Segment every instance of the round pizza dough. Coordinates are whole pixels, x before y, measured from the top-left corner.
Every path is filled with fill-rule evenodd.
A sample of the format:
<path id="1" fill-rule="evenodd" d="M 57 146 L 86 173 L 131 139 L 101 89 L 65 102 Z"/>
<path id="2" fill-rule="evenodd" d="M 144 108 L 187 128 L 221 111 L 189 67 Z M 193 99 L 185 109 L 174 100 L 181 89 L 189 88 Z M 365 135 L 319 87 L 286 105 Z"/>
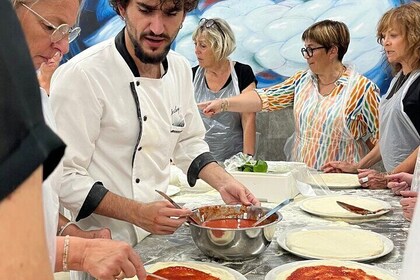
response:
<path id="1" fill-rule="evenodd" d="M 364 216 L 357 214 L 353 213 L 346 210 L 337 204 L 337 201 L 341 201 L 350 204 L 366 209 L 373 211 L 379 209 L 384 208 L 384 203 L 380 201 L 358 196 L 342 195 L 338 196 L 321 196 L 313 198 L 307 199 L 301 202 L 301 206 L 306 210 L 311 213 L 333 217 L 355 217 L 359 218 Z"/>
<path id="2" fill-rule="evenodd" d="M 357 174 L 335 173 L 323 173 L 325 174 L 321 174 L 317 175 L 323 180 L 321 181 L 320 179 L 319 185 L 323 181 L 328 187 L 333 188 L 342 188 L 359 187 L 361 186 L 359 182 L 359 180 Z"/>
<path id="3" fill-rule="evenodd" d="M 235 280 L 235 276 L 233 275 L 227 270 L 213 266 L 208 265 L 199 263 L 187 262 L 159 262 L 157 263 L 152 265 L 148 267 L 147 272 L 152 273 L 158 270 L 169 267 L 176 266 L 182 266 L 195 269 L 209 274 L 220 279 L 225 280 Z M 132 278 L 125 278 L 127 279 L 138 280 L 137 276 Z"/>
<path id="4" fill-rule="evenodd" d="M 322 265 L 335 266 L 341 267 L 342 266 L 357 269 L 361 269 L 367 273 L 367 274 L 372 275 L 382 280 L 395 280 L 397 279 L 388 274 L 386 274 L 379 270 L 375 269 L 375 267 L 367 265 L 359 264 L 355 262 L 346 262 L 331 260 L 324 260 L 326 261 L 305 262 L 302 264 L 298 264 L 289 269 L 281 272 L 276 276 L 275 280 L 285 280 L 289 276 L 297 269 L 302 267 Z"/>
<path id="5" fill-rule="evenodd" d="M 384 250 L 384 242 L 378 235 L 366 230 L 350 229 L 335 229 L 330 228 L 326 229 L 320 229 L 296 231 L 286 235 L 286 246 L 295 253 L 310 257 L 325 259 L 354 260 L 380 255 Z"/>

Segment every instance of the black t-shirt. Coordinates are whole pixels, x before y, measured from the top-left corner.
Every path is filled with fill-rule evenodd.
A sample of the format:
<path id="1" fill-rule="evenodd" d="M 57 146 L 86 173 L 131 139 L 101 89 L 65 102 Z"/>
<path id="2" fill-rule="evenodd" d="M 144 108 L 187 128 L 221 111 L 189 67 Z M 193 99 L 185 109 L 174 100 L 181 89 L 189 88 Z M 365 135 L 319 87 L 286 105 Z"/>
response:
<path id="1" fill-rule="evenodd" d="M 0 113 L 0 201 L 12 192 L 43 163 L 44 169 L 44 179 L 51 173 L 59 162 L 64 152 L 65 144 L 52 131 L 45 123 L 42 112 L 39 86 L 32 61 L 18 20 L 10 2 L 1 0 L 0 5 Z"/>
<path id="2" fill-rule="evenodd" d="M 253 82 L 257 85 L 257 81 L 252 69 L 249 65 L 243 64 L 239 62 L 235 62 L 234 69 L 236 73 L 238 80 L 238 85 L 240 92 L 241 92 Z M 193 79 L 199 66 L 198 65 L 192 68 L 193 74 Z M 222 87 L 224 88 L 229 84 L 231 80 L 232 80 L 230 75 L 224 86 Z"/>
<path id="3" fill-rule="evenodd" d="M 403 103 L 404 111 L 408 116 L 414 125 L 419 135 L 420 133 L 420 76 L 416 78 L 416 79 L 410 86 L 403 100 Z"/>
<path id="4" fill-rule="evenodd" d="M 412 83 L 409 87 L 405 96 L 403 99 L 403 107 L 404 111 L 407 115 L 417 130 L 418 134 L 420 134 L 420 76 L 418 76 Z M 391 99 L 394 95 L 408 79 L 410 75 L 409 74 L 405 75 L 401 75 L 395 83 L 389 94 L 386 97 L 387 100 Z"/>

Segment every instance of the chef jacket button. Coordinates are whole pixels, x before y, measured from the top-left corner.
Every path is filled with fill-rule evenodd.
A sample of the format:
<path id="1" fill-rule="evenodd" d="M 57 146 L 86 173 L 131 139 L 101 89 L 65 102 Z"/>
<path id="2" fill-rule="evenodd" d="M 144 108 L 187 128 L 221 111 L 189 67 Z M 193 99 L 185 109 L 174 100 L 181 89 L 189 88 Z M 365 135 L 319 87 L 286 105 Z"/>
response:
<path id="1" fill-rule="evenodd" d="M 137 182 L 135 183 L 137 183 L 141 182 L 140 181 L 139 177 L 138 179 L 137 177 L 135 181 Z"/>
<path id="2" fill-rule="evenodd" d="M 140 84 L 140 82 L 138 81 L 136 81 L 136 85 L 139 86 Z"/>
<path id="3" fill-rule="evenodd" d="M 137 150 L 139 151 L 143 150 L 142 149 L 141 145 L 140 148 L 139 146 Z"/>
<path id="4" fill-rule="evenodd" d="M 143 119 L 143 121 L 146 121 L 147 120 L 147 116 L 144 116 Z"/>

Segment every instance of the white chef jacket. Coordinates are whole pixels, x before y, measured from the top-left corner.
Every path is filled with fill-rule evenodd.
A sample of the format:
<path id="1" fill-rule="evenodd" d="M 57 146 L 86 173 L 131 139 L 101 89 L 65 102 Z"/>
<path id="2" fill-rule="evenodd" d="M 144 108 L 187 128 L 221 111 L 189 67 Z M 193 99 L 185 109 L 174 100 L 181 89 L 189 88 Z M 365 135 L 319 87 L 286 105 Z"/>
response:
<path id="1" fill-rule="evenodd" d="M 51 104 L 56 120 L 59 134 L 68 146 L 64 158 L 64 172 L 60 198 L 64 206 L 71 210 L 73 216 L 77 216 L 88 194 L 95 182 L 100 182 L 113 193 L 145 203 L 163 199 L 154 190 L 165 191 L 169 182 L 170 158 L 185 172 L 196 157 L 209 150 L 204 140 L 205 130 L 193 94 L 192 75 L 189 63 L 184 57 L 172 51 L 167 55 L 168 68 L 166 73 L 159 79 L 136 77 L 117 49 L 113 38 L 92 47 L 78 55 L 57 69 L 52 79 L 51 90 Z M 148 232 L 125 222 L 94 214 L 77 223 L 85 230 L 101 227 L 110 227 L 113 239 L 122 240 L 134 245 L 147 236 Z M 139 103 L 138 109 L 135 102 Z"/>

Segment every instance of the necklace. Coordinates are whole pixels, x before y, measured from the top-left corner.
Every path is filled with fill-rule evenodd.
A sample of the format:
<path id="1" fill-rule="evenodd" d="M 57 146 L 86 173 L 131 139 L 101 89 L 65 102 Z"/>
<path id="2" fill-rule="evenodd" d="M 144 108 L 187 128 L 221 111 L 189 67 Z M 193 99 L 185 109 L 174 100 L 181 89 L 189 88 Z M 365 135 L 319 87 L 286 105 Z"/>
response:
<path id="1" fill-rule="evenodd" d="M 318 84 L 323 86 L 327 86 L 333 84 L 338 81 L 338 80 L 342 75 L 344 72 L 346 68 L 344 65 L 341 70 L 335 80 L 329 83 L 325 83 L 321 82 L 321 81 L 317 75 L 317 78 Z"/>

